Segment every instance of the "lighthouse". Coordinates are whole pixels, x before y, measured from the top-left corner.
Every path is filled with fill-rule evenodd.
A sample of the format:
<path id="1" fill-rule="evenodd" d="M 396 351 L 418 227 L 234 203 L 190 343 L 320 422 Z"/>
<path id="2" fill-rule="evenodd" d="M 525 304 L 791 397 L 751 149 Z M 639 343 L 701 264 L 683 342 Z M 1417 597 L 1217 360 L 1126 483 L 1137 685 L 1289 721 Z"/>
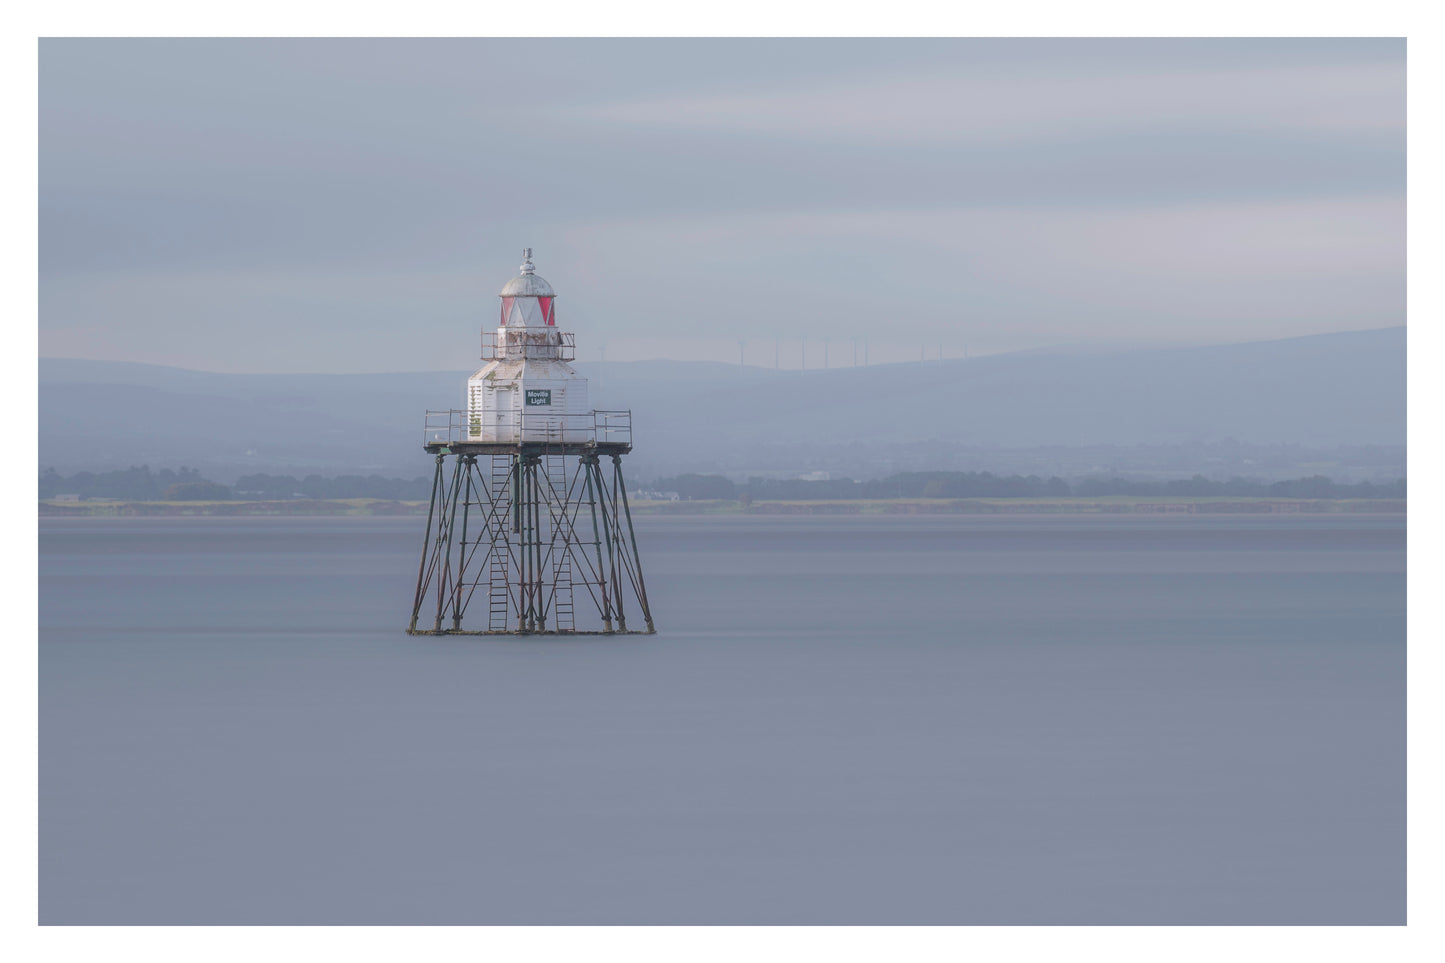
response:
<path id="1" fill-rule="evenodd" d="M 530 247 L 525 249 L 519 275 L 507 282 L 500 292 L 500 319 L 495 332 L 483 332 L 482 359 L 489 362 L 469 379 L 467 388 L 468 440 L 513 443 L 549 440 L 586 441 L 591 422 L 586 381 L 567 362 L 575 358 L 574 336 L 557 329 L 557 298 L 550 284 L 535 271 Z"/>
<path id="2" fill-rule="evenodd" d="M 481 332 L 481 368 L 466 381 L 465 408 L 427 411 L 422 447 L 434 458 L 433 482 L 409 634 L 605 634 L 655 632 L 620 460 L 633 449 L 631 410 L 591 410 L 586 380 L 568 363 L 575 359 L 575 335 L 557 328 L 557 296 L 549 283 L 537 273 L 528 247 L 517 275 L 501 287 L 498 324 Z"/>

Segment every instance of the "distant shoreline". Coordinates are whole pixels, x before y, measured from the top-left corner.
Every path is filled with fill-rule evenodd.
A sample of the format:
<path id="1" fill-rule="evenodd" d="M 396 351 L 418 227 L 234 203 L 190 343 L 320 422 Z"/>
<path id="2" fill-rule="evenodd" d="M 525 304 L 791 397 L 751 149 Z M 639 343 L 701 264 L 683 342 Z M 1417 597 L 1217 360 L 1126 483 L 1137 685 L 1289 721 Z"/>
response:
<path id="1" fill-rule="evenodd" d="M 663 501 L 632 501 L 634 515 L 748 515 L 907 515 L 1094 514 L 1407 514 L 1406 499 L 1315 499 L 1203 497 L 1100 496 L 1096 497 L 1019 498 L 819 500 L 801 501 L 761 500 L 748 503 L 727 500 Z M 40 517 L 91 517 L 426 516 L 428 502 L 373 499 L 295 500 L 277 501 L 197 501 L 51 500 L 38 502 Z"/>

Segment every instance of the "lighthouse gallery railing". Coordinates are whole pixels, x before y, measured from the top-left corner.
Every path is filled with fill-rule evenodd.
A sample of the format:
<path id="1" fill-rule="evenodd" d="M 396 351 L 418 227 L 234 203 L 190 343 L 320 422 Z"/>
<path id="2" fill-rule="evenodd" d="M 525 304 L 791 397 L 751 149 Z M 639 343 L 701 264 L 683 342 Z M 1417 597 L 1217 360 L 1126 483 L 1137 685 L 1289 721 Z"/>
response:
<path id="1" fill-rule="evenodd" d="M 427 410 L 424 432 L 424 445 L 448 445 L 472 442 L 546 444 L 620 444 L 630 447 L 632 443 L 631 410 L 596 410 L 580 414 L 530 413 L 520 410 L 509 412 L 486 412 L 484 422 L 483 414 L 462 409 Z"/>

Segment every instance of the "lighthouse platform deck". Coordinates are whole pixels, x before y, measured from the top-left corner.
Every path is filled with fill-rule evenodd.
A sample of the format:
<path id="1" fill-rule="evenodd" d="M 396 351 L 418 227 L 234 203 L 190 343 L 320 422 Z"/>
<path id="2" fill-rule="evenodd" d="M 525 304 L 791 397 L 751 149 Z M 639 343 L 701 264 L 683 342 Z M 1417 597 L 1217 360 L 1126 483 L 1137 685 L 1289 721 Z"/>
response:
<path id="1" fill-rule="evenodd" d="M 496 413 L 469 412 L 465 409 L 427 410 L 423 447 L 430 454 L 491 455 L 514 454 L 575 454 L 624 455 L 632 450 L 631 410 L 599 410 L 578 414 L 512 412 L 499 418 Z"/>

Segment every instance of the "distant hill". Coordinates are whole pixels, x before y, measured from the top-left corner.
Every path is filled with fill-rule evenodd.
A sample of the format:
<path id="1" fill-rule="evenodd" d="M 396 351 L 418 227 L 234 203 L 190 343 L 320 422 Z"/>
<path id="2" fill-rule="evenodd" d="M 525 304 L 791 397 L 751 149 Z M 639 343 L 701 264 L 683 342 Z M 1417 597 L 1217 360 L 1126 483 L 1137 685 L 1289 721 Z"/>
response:
<path id="1" fill-rule="evenodd" d="M 1006 467 L 962 464 L 958 451 L 1059 447 L 1206 444 L 1230 439 L 1257 445 L 1291 444 L 1324 450 L 1341 446 L 1405 446 L 1405 334 L 1399 327 L 1233 345 L 1142 350 L 1026 352 L 972 359 L 800 372 L 693 362 L 594 363 L 577 365 L 591 379 L 595 407 L 632 407 L 639 448 L 630 461 L 639 474 L 693 471 L 772 471 L 834 466 L 845 451 L 854 475 L 898 469 L 898 452 L 954 452 L 935 467 Z M 466 371 L 356 375 L 223 375 L 141 364 L 40 359 L 40 465 L 66 472 L 142 465 L 193 467 L 222 482 L 248 472 L 417 475 L 430 467 L 420 447 L 423 410 L 461 406 Z"/>

